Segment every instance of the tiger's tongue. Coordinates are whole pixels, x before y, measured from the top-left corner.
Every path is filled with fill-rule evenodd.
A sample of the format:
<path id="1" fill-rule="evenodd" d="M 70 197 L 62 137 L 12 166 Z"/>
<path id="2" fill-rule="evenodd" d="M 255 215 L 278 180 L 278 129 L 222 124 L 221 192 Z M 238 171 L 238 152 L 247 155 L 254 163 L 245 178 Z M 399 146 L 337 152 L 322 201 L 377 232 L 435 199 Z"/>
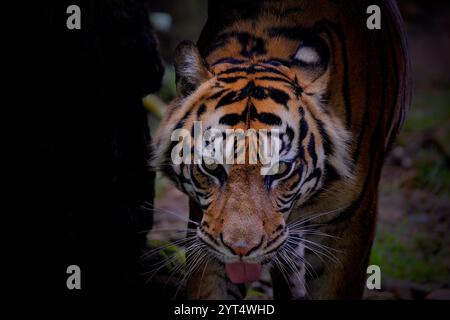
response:
<path id="1" fill-rule="evenodd" d="M 251 263 L 253 264 L 247 263 L 237 262 L 235 263 L 226 263 L 225 266 L 227 274 L 232 283 L 236 284 L 241 283 L 251 282 L 259 280 L 261 272 L 261 264 L 257 263 Z"/>

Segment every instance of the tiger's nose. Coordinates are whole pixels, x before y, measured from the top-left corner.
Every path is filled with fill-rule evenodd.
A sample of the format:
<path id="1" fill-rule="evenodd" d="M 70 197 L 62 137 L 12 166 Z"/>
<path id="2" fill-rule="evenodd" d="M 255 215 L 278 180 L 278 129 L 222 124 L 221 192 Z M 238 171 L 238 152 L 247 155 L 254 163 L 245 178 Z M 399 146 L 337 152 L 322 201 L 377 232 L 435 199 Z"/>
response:
<path id="1" fill-rule="evenodd" d="M 263 235 L 258 243 L 241 239 L 236 241 L 230 241 L 226 239 L 224 239 L 222 232 L 220 236 L 222 242 L 233 254 L 241 256 L 247 256 L 262 246 L 264 240 L 264 236 Z"/>

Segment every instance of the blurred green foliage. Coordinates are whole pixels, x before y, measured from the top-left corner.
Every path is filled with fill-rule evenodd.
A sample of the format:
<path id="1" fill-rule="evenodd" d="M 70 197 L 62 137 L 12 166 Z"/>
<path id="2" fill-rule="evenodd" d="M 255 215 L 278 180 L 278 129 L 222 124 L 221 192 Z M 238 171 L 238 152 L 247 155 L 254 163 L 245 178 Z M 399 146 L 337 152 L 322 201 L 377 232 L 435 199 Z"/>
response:
<path id="1" fill-rule="evenodd" d="M 450 116 L 450 87 L 447 91 L 437 90 L 421 92 L 414 95 L 414 100 L 403 129 L 405 134 L 399 138 L 400 143 L 407 144 L 406 138 L 408 134 L 412 134 L 436 128 L 440 126 L 447 126 L 447 137 L 450 142 L 450 128 L 448 127 Z"/>
<path id="2" fill-rule="evenodd" d="M 372 251 L 371 264 L 379 265 L 382 269 L 383 275 L 392 278 L 398 278 L 424 284 L 450 284 L 450 267 L 449 262 L 450 254 L 449 237 L 435 231 L 438 227 L 432 217 L 436 215 L 448 216 L 450 212 L 438 212 L 434 207 L 433 201 L 441 198 L 448 199 L 450 195 L 450 170 L 448 160 L 448 144 L 450 140 L 450 90 L 443 89 L 416 91 L 413 104 L 399 138 L 398 145 L 402 146 L 412 158 L 411 168 L 404 171 L 413 172 L 412 179 L 404 181 L 395 179 L 379 187 L 389 192 L 400 193 L 416 189 L 430 196 L 427 204 L 423 204 L 418 200 L 410 197 L 408 205 L 411 211 L 404 217 L 400 223 L 393 224 L 383 223 L 379 224 Z M 417 227 L 412 218 L 421 214 L 431 221 L 427 223 L 432 225 L 427 229 Z M 427 212 L 422 212 L 424 206 L 429 208 Z"/>
<path id="3" fill-rule="evenodd" d="M 171 65 L 166 65 L 165 68 L 165 72 L 161 89 L 158 94 L 158 95 L 164 102 L 168 103 L 174 99 L 176 95 L 176 94 L 175 71 L 173 66 Z"/>
<path id="4" fill-rule="evenodd" d="M 448 283 L 450 279 L 448 267 L 444 259 L 450 255 L 449 248 L 442 248 L 442 241 L 433 237 L 426 233 L 418 233 L 411 235 L 411 239 L 402 239 L 399 235 L 404 234 L 404 230 L 409 227 L 407 222 L 405 221 L 396 226 L 384 227 L 378 230 L 372 251 L 371 263 L 381 267 L 383 276 L 393 278 L 406 279 L 415 282 L 424 284 L 431 283 Z"/>
<path id="5" fill-rule="evenodd" d="M 159 259 L 166 261 L 166 266 L 169 270 L 173 269 L 181 264 L 185 264 L 185 255 L 183 250 L 179 246 L 175 245 L 170 242 L 158 240 L 152 239 L 154 240 L 149 240 L 149 244 L 150 250 L 156 250 L 159 257 Z M 156 249 L 161 248 L 160 251 Z"/>

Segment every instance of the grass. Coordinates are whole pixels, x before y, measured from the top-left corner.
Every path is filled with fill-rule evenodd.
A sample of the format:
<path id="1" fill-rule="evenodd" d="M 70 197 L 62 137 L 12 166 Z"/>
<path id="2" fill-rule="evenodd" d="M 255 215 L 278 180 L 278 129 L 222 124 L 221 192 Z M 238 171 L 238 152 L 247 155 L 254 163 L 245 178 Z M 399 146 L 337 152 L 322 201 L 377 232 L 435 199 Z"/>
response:
<path id="1" fill-rule="evenodd" d="M 424 284 L 431 283 L 449 283 L 449 279 L 448 268 L 443 260 L 448 253 L 447 250 L 441 250 L 442 243 L 436 239 L 432 239 L 425 233 L 419 233 L 414 235 L 411 239 L 405 240 L 398 236 L 407 228 L 407 223 L 405 222 L 395 227 L 389 227 L 383 226 L 379 228 L 372 251 L 371 263 L 380 266 L 383 275 L 391 278 L 406 279 L 415 282 Z"/>
<path id="2" fill-rule="evenodd" d="M 407 154 L 412 160 L 411 168 L 399 168 L 399 170 L 413 172 L 412 179 L 405 181 L 401 181 L 402 177 L 381 184 L 381 194 L 409 194 L 408 191 L 417 190 L 428 195 L 429 203 L 422 203 L 418 200 L 406 197 L 410 212 L 405 212 L 401 222 L 396 224 L 380 223 L 372 250 L 371 264 L 379 265 L 384 275 L 393 278 L 403 279 L 423 284 L 438 283 L 450 285 L 450 267 L 449 263 L 450 251 L 448 231 L 441 233 L 437 232 L 438 222 L 433 217 L 444 214 L 435 210 L 423 211 L 426 207 L 433 208 L 435 199 L 447 199 L 450 195 L 450 169 L 448 165 L 448 147 L 450 139 L 450 90 L 444 89 L 438 89 L 419 92 L 415 95 L 413 105 L 408 115 L 406 122 L 398 140 L 398 144 L 407 150 Z M 416 223 L 411 218 L 416 215 L 424 215 L 428 220 L 424 226 Z M 428 141 L 436 141 L 432 145 Z M 440 149 L 436 147 L 436 143 L 440 145 Z"/>
<path id="3" fill-rule="evenodd" d="M 421 132 L 425 130 L 433 129 L 439 126 L 446 126 L 450 120 L 450 90 L 443 90 L 435 90 L 423 92 L 420 92 L 414 96 L 413 103 L 403 129 L 403 133 L 405 134 Z"/>

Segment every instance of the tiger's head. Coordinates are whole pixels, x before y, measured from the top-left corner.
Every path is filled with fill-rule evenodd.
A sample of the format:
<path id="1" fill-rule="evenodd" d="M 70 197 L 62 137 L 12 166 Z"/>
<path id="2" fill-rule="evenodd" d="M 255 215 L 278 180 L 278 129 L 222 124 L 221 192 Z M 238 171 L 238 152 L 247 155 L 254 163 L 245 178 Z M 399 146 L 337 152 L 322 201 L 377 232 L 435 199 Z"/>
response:
<path id="1" fill-rule="evenodd" d="M 175 61 L 178 97 L 171 105 L 157 135 L 156 143 L 157 167 L 194 201 L 203 214 L 196 235 L 206 246 L 209 253 L 225 264 L 229 276 L 233 282 L 246 282 L 254 280 L 259 276 L 260 266 L 270 261 L 280 247 L 288 242 L 290 231 L 287 223 L 290 213 L 295 209 L 307 213 L 338 207 L 348 197 L 341 191 L 351 185 L 353 174 L 348 149 L 351 138 L 342 121 L 329 106 L 329 83 L 332 60 L 327 42 L 319 37 L 313 37 L 296 44 L 285 45 L 282 56 L 274 53 L 275 58 L 268 52 L 259 55 L 243 56 L 238 54 L 210 57 L 205 61 L 200 55 L 195 45 L 189 42 L 182 42 L 176 50 Z M 182 128 L 192 144 L 196 144 L 195 137 L 195 123 L 201 123 L 201 134 L 212 128 L 225 133 L 230 129 L 241 132 L 265 130 L 269 132 L 276 130 L 278 139 L 277 150 L 279 157 L 275 170 L 262 175 L 262 169 L 268 167 L 260 161 L 250 163 L 250 156 L 245 156 L 244 162 L 234 163 L 208 161 L 204 158 L 194 164 L 195 145 L 184 150 L 181 157 L 191 154 L 191 163 L 173 161 L 173 154 L 180 155 L 180 135 L 173 139 L 172 132 Z M 247 135 L 241 150 L 248 155 L 252 146 L 252 140 Z M 342 181 L 330 189 L 330 181 Z M 208 147 L 204 142 L 200 142 L 203 147 Z"/>

